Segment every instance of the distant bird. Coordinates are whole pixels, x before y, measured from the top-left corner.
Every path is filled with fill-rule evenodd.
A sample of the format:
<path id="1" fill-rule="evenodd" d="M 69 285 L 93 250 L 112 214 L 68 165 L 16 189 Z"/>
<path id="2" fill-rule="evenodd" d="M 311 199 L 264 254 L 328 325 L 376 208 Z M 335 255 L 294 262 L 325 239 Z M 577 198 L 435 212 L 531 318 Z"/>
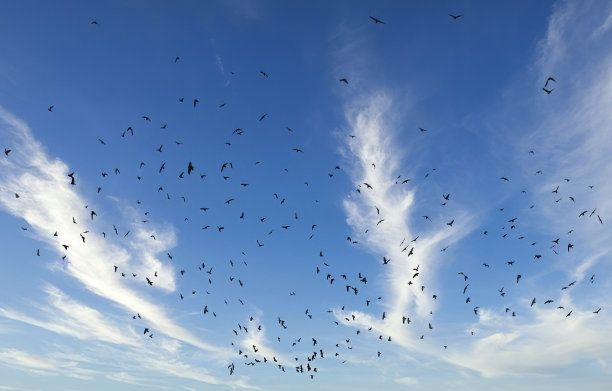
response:
<path id="1" fill-rule="evenodd" d="M 456 20 L 464 15 L 461 14 L 456 14 L 458 15 L 451 14 L 447 14 L 451 17 L 455 20 Z"/>
<path id="2" fill-rule="evenodd" d="M 174 60 L 175 63 L 179 61 L 180 59 L 180 57 L 176 56 Z"/>
<path id="3" fill-rule="evenodd" d="M 99 23 L 95 20 L 93 20 L 90 24 L 94 25 L 98 25 Z"/>
<path id="4" fill-rule="evenodd" d="M 339 79 L 339 81 L 344 83 L 348 85 L 349 84 L 347 79 L 346 78 L 343 78 Z"/>
<path id="5" fill-rule="evenodd" d="M 385 22 L 381 21 L 382 20 L 376 18 L 372 16 L 369 16 L 370 19 L 376 23 L 374 24 L 385 24 Z"/>
<path id="6" fill-rule="evenodd" d="M 264 77 L 268 77 L 268 74 L 266 72 L 262 71 L 260 71 L 260 75 L 261 73 Z"/>
<path id="7" fill-rule="evenodd" d="M 194 169 L 194 165 L 193 167 L 191 160 L 188 164 L 187 172 L 189 176 Z"/>
<path id="8" fill-rule="evenodd" d="M 48 111 L 51 112 L 53 111 L 54 107 L 53 105 L 52 105 L 48 107 Z"/>
<path id="9" fill-rule="evenodd" d="M 516 278 L 516 279 L 517 285 L 519 281 L 522 276 L 521 274 L 518 274 Z"/>
<path id="10" fill-rule="evenodd" d="M 261 117 L 259 119 L 260 122 L 264 119 L 266 118 L 267 114 L 268 113 L 261 115 Z"/>
<path id="11" fill-rule="evenodd" d="M 545 86 L 543 87 L 547 87 L 549 82 L 552 81 L 552 82 L 556 82 L 556 80 L 552 77 L 548 77 L 548 78 L 545 83 Z"/>
<path id="12" fill-rule="evenodd" d="M 196 97 L 193 101 L 193 107 L 196 108 L 196 106 L 199 101 Z"/>
<path id="13" fill-rule="evenodd" d="M 546 95 L 550 95 L 554 90 L 555 89 L 550 89 L 550 90 L 545 88 L 544 86 L 542 89 L 542 90 L 548 94 Z"/>
<path id="14" fill-rule="evenodd" d="M 7 157 L 12 150 L 10 149 L 6 149 L 5 147 L 4 152 Z"/>

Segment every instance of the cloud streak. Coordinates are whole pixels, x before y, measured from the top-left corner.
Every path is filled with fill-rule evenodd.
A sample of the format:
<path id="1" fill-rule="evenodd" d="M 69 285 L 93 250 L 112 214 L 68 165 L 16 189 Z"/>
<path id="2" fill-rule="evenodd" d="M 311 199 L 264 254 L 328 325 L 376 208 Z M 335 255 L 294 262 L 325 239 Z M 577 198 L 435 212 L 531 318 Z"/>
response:
<path id="1" fill-rule="evenodd" d="M 172 320 L 163 308 L 147 298 L 158 290 L 171 291 L 175 289 L 173 267 L 162 264 L 155 256 L 175 244 L 174 234 L 170 232 L 154 241 L 150 237 L 150 231 L 134 226 L 133 236 L 129 245 L 115 244 L 92 232 L 99 232 L 97 216 L 93 222 L 88 213 L 95 208 L 80 195 L 67 179 L 68 167 L 58 159 L 50 159 L 41 144 L 35 140 L 26 124 L 0 106 L 0 131 L 12 144 L 12 153 L 5 159 L 0 160 L 0 206 L 11 214 L 25 220 L 38 240 L 46 243 L 59 254 L 66 256 L 65 262 L 56 264 L 56 268 L 73 277 L 91 292 L 112 302 L 132 314 L 139 313 L 150 329 L 156 333 L 206 351 L 210 357 L 226 361 L 235 355 L 231 350 L 203 340 Z M 40 320 L 13 310 L 2 308 L 0 313 L 5 317 L 37 326 L 61 334 L 73 336 L 80 339 L 95 338 L 104 342 L 133 346 L 132 332 L 127 333 L 106 321 L 103 314 L 71 299 L 55 287 L 49 286 L 46 290 L 52 305 L 44 310 L 50 315 L 55 315 L 56 319 Z M 167 373 L 182 376 L 177 367 L 193 373 L 189 378 L 215 384 L 225 384 L 237 387 L 248 387 L 246 380 L 222 381 L 201 371 L 196 371 L 177 361 L 162 368 Z M 142 277 L 137 288 L 127 287 L 127 279 L 122 279 L 119 272 L 115 273 L 114 266 L 118 266 L 120 271 L 135 270 L 155 281 L 150 288 Z M 154 279 L 152 270 L 157 270 L 162 277 Z M 85 235 L 85 243 L 79 235 Z"/>

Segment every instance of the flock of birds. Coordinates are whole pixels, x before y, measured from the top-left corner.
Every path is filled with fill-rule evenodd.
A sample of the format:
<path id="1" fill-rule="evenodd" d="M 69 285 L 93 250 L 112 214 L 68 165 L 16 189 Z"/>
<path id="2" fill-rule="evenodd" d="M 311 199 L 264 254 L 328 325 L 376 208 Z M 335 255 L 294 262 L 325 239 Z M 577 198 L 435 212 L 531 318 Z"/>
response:
<path id="1" fill-rule="evenodd" d="M 342 349 L 353 350 L 350 336 L 330 346 L 322 347 L 317 336 L 299 336 L 291 336 L 288 343 L 291 349 L 303 343 L 308 345 L 311 352 L 295 358 L 294 370 L 300 373 L 307 373 L 312 379 L 318 370 L 316 363 L 328 356 L 342 358 Z M 327 285 L 353 296 L 362 295 L 369 279 L 363 272 L 345 271 L 335 272 L 321 249 L 318 254 L 318 261 L 313 273 Z M 426 288 L 420 281 L 423 271 L 420 265 L 408 265 L 411 258 L 418 250 L 418 236 L 411 238 L 405 238 L 397 245 L 406 256 L 404 260 L 393 260 L 384 255 L 381 262 L 382 269 L 393 262 L 401 262 L 411 269 L 411 278 L 406 282 L 408 289 L 416 289 L 424 292 Z M 163 175 L 169 166 L 176 167 L 175 162 L 171 165 L 163 158 L 156 162 L 135 160 L 139 171 L 137 181 L 149 174 L 157 175 L 160 182 L 158 190 L 169 201 L 174 200 Z M 565 238 L 554 237 L 543 247 L 535 242 L 530 242 L 534 261 L 542 261 L 544 257 L 558 255 L 559 251 L 572 252 L 574 245 L 569 239 L 573 230 L 569 229 Z M 268 357 L 258 354 L 260 347 L 253 345 L 247 350 L 232 341 L 238 357 L 244 359 L 244 365 L 250 366 L 267 363 L 273 363 L 284 373 L 287 367 L 274 356 Z M 222 266 L 215 263 L 202 262 L 178 268 L 180 276 L 191 273 L 199 273 L 208 285 L 204 293 L 211 295 L 214 278 Z M 495 236 L 529 242 L 525 235 L 513 236 L 519 229 L 518 217 L 505 218 L 500 232 L 482 231 L 484 237 Z M 144 276 L 116 265 L 109 265 L 118 278 L 140 278 L 150 286 L 155 286 L 159 271 L 151 270 Z M 182 168 L 171 174 L 181 179 L 197 177 L 204 182 L 207 176 L 194 162 L 188 160 L 180 164 Z M 236 322 L 236 327 L 231 330 L 233 337 L 241 337 L 262 330 L 262 324 L 256 323 L 254 316 L 250 316 L 247 323 Z M 460 290 L 466 304 L 470 304 L 470 311 L 477 315 L 480 308 L 470 294 L 470 277 L 462 271 L 458 271 L 458 277 L 465 286 Z M 299 221 L 310 241 L 319 227 L 317 223 L 302 223 L 297 210 L 291 214 L 295 223 L 278 225 L 281 230 L 295 229 Z M 231 178 L 240 165 L 230 161 L 223 161 L 214 169 L 225 183 L 231 183 Z M 515 284 L 519 284 L 523 276 L 521 271 L 515 271 L 518 266 L 517 261 L 511 259 L 500 265 L 482 262 L 482 268 L 506 267 L 513 276 Z M 599 224 L 605 223 L 595 207 L 575 212 L 578 219 L 595 218 Z M 131 231 L 120 231 L 115 224 L 97 233 L 104 238 L 108 236 L 127 237 Z M 559 203 L 571 179 L 565 177 L 562 183 L 550 191 L 555 197 L 551 202 Z M 365 236 L 372 229 L 384 229 L 385 218 L 377 206 L 374 206 L 377 218 L 364 232 Z M 206 215 L 211 208 L 224 207 L 220 205 L 206 206 L 194 205 L 183 196 L 179 196 L 183 203 L 190 204 L 194 213 Z M 201 288 L 193 287 L 178 293 L 177 300 L 181 302 L 198 294 Z M 379 317 L 384 321 L 395 321 L 408 326 L 414 321 L 409 314 L 405 314 L 399 319 L 388 319 L 384 310 Z M 245 258 L 240 264 L 230 259 L 226 268 L 237 271 L 239 266 L 247 276 L 246 252 L 242 251 Z M 206 303 L 202 308 L 202 315 L 216 317 L 224 311 Z M 235 284 L 237 289 L 244 286 L 248 278 L 242 277 L 237 272 L 229 277 L 229 284 Z M 137 126 L 128 126 L 118 135 L 118 139 L 137 136 Z M 555 297 L 539 298 L 533 297 L 530 306 L 534 306 L 542 302 L 544 306 L 554 305 Z M 370 183 L 362 182 L 354 189 L 357 194 L 376 190 Z M 201 227 L 201 231 L 214 230 L 220 233 L 225 230 L 224 225 L 211 223 Z M 154 331 L 151 326 L 142 325 L 142 335 L 149 339 L 154 339 Z M 109 172 L 118 177 L 122 171 L 117 167 L 109 171 L 101 171 L 102 181 L 108 180 Z M 374 301 L 382 301 L 382 296 L 374 295 L 362 299 L 366 309 Z M 550 76 L 541 89 L 548 95 L 555 90 L 548 85 L 557 81 Z M 289 322 L 278 316 L 276 322 L 281 332 L 289 329 Z M 279 207 L 289 201 L 278 193 L 272 193 L 272 197 Z M 396 177 L 395 185 L 411 185 L 412 178 Z M 450 192 L 441 195 L 440 204 L 444 208 L 452 199 Z M 74 171 L 67 175 L 67 183 L 73 186 L 79 185 Z M 70 254 L 69 245 L 63 244 L 58 250 L 64 253 L 63 260 Z M 393 342 L 393 335 L 378 335 L 380 342 Z M 132 319 L 144 322 L 146 315 L 139 312 L 131 315 Z M 236 128 L 231 133 L 231 137 L 237 138 L 244 134 L 244 129 Z M 420 335 L 421 339 L 434 328 L 431 321 L 427 321 L 427 329 Z M 256 248 L 265 247 L 264 238 L 259 238 L 252 245 Z M 346 313 L 345 322 L 356 321 L 356 313 Z M 79 239 L 84 243 L 91 232 L 87 230 L 81 233 Z M 559 305 L 556 309 L 566 311 L 566 317 L 570 317 L 573 310 Z M 455 219 L 450 217 L 443 223 L 452 230 Z M 252 218 L 242 211 L 234 217 L 241 220 Z M 562 286 L 561 290 L 571 289 L 578 282 L 572 281 Z M 506 306 L 505 311 L 509 316 L 517 316 L 516 310 Z M 153 123 L 150 115 L 142 115 L 141 120 L 146 124 Z M 575 195 L 566 192 L 565 196 L 571 203 L 576 204 Z M 304 312 L 305 318 L 312 319 L 314 313 L 307 307 Z M 98 215 L 94 210 L 90 210 L 89 215 L 92 225 Z M 237 369 L 233 361 L 227 367 L 231 376 Z M 236 199 L 237 195 L 224 200 L 224 204 L 230 206 Z M 508 291 L 503 285 L 498 290 L 499 296 L 504 297 Z M 384 21 L 370 15 L 371 20 L 376 24 L 385 25 Z M 326 175 L 332 179 L 335 171 L 341 170 L 340 166 L 336 166 Z M 257 220 L 263 228 L 267 216 L 257 216 Z M 164 157 L 164 144 L 156 149 L 160 157 Z M 142 225 L 148 221 L 149 211 L 142 214 Z M 345 239 L 351 246 L 359 243 L 349 236 Z M 245 191 L 252 183 L 242 182 L 238 184 Z M 304 154 L 303 148 L 296 147 L 291 150 L 297 154 Z M 198 109 L 199 100 L 195 97 L 192 101 L 193 109 Z M 270 235 L 275 229 L 268 226 L 262 234 Z M 108 148 L 107 142 L 98 137 L 101 148 Z M 172 254 L 167 252 L 168 261 L 177 265 Z M 338 82 L 348 85 L 350 80 L 342 76 Z M 5 158 L 10 159 L 11 148 L 4 149 Z M 461 18 L 461 14 L 448 14 L 454 20 Z M 261 122 L 268 116 L 264 112 L 256 121 Z M 429 215 L 422 215 L 423 220 L 433 222 Z M 420 135 L 429 131 L 424 128 L 417 128 Z M 508 183 L 510 178 L 503 176 L 498 179 Z M 261 77 L 268 78 L 268 73 L 260 70 Z M 278 342 L 287 338 L 279 334 L 276 338 Z M 178 104 L 185 104 L 185 98 L 179 97 Z M 376 351 L 375 357 L 381 357 L 382 349 Z M 437 300 L 440 294 L 432 293 L 432 299 Z M 243 305 L 246 301 L 239 297 L 236 301 Z M 377 169 L 377 162 L 371 162 L 372 169 Z M 589 282 L 594 283 L 596 275 L 591 275 Z M 592 313 L 597 314 L 603 309 L 597 307 Z M 52 112 L 56 106 L 50 105 L 47 111 Z M 180 57 L 176 56 L 172 62 L 179 63 Z M 163 122 L 160 127 L 162 131 L 168 126 Z M 102 193 L 102 183 L 95 192 Z M 537 170 L 534 175 L 542 175 L 542 170 Z M 149 240 L 157 240 L 156 236 L 152 234 Z M 288 296 L 295 296 L 297 292 L 291 291 Z M 98 21 L 91 21 L 92 25 L 99 25 Z M 80 224 L 72 217 L 72 224 Z M 36 249 L 36 255 L 40 257 L 40 249 Z M 286 127 L 287 132 L 294 132 L 290 127 Z M 422 180 L 427 178 L 431 172 L 427 172 Z M 303 181 L 306 187 L 310 186 L 308 181 Z M 374 328 L 370 327 L 366 330 L 371 333 Z M 336 325 L 340 324 L 338 320 L 332 320 Z M 439 250 L 444 253 L 448 246 Z M 228 140 L 225 146 L 232 146 Z M 223 103 L 218 108 L 222 108 L 227 104 Z M 362 333 L 358 328 L 356 335 Z M 15 192 L 16 199 L 21 197 Z M 594 190 L 594 186 L 589 186 L 590 190 Z M 58 231 L 52 235 L 58 237 Z M 535 151 L 528 151 L 533 156 Z M 228 298 L 223 301 L 228 305 Z M 442 345 L 445 350 L 449 345 Z M 256 166 L 262 163 L 257 161 Z"/>

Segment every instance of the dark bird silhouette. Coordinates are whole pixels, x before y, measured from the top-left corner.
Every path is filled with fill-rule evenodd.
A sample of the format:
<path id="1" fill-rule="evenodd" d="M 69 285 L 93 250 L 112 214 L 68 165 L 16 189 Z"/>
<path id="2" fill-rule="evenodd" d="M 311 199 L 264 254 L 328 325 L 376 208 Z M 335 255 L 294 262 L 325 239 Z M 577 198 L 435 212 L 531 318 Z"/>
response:
<path id="1" fill-rule="evenodd" d="M 461 14 L 456 14 L 458 15 L 451 14 L 447 14 L 451 17 L 455 20 L 456 20 L 464 15 Z"/>
<path id="2" fill-rule="evenodd" d="M 193 107 L 196 108 L 196 106 L 199 101 L 196 97 L 193 101 Z"/>
<path id="3" fill-rule="evenodd" d="M 188 164 L 187 172 L 189 176 L 194 169 L 194 165 L 193 167 L 191 160 Z"/>
<path id="4" fill-rule="evenodd" d="M 516 279 L 517 285 L 519 281 L 522 276 L 523 275 L 519 274 L 516 276 Z"/>
<path id="5" fill-rule="evenodd" d="M 48 111 L 51 112 L 53 111 L 54 107 L 53 105 L 52 105 L 48 107 Z"/>
<path id="6" fill-rule="evenodd" d="M 385 24 L 385 22 L 384 22 L 379 19 L 372 16 L 369 16 L 370 19 L 376 23 L 374 24 Z"/>
<path id="7" fill-rule="evenodd" d="M 548 77 L 548 78 L 545 83 L 545 86 L 543 87 L 547 87 L 549 82 L 552 81 L 552 82 L 556 82 L 556 80 L 552 77 Z"/>
<path id="8" fill-rule="evenodd" d="M 266 119 L 267 114 L 268 113 L 261 115 L 259 119 L 260 123 L 265 117 Z"/>
<path id="9" fill-rule="evenodd" d="M 339 81 L 344 83 L 348 85 L 348 80 L 346 78 L 342 78 L 340 79 L 339 80 Z"/>
<path id="10" fill-rule="evenodd" d="M 542 90 L 547 93 L 547 95 L 551 94 L 554 90 L 555 89 L 550 89 L 550 90 L 545 88 L 544 86 L 542 89 Z"/>

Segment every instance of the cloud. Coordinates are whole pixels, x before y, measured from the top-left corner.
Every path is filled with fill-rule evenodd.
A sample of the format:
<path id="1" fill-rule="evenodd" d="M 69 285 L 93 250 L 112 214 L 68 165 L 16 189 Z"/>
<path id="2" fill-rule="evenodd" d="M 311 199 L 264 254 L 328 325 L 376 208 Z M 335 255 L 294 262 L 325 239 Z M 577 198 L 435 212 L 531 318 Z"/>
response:
<path id="1" fill-rule="evenodd" d="M 83 340 L 89 340 L 94 339 L 115 344 L 137 346 L 136 340 L 136 333 L 125 328 L 120 328 L 110 322 L 107 317 L 96 310 L 69 298 L 62 291 L 50 285 L 45 291 L 48 295 L 51 306 L 37 308 L 48 315 L 48 320 L 40 320 L 9 309 L 0 308 L 0 316 L 46 329 L 59 334 L 68 335 Z"/>
<path id="2" fill-rule="evenodd" d="M 417 378 L 411 377 L 402 377 L 400 378 L 395 379 L 395 380 L 396 383 L 404 385 L 415 385 L 419 383 Z"/>
<path id="3" fill-rule="evenodd" d="M 72 377 L 87 380 L 91 380 L 96 372 L 85 368 L 81 367 L 79 362 L 70 360 L 63 360 L 50 357 L 35 355 L 31 354 L 15 349 L 6 349 L 0 349 L 0 362 L 9 367 L 22 370 L 27 370 L 34 373 L 41 374 L 63 374 Z"/>
<path id="4" fill-rule="evenodd" d="M 606 218 L 612 214 L 612 199 L 608 196 L 612 190 L 612 165 L 609 155 L 612 145 L 609 131 L 612 118 L 612 57 L 607 53 L 602 57 L 595 48 L 608 45 L 599 23 L 601 10 L 592 3 L 580 10 L 574 2 L 560 2 L 550 18 L 546 36 L 542 39 L 535 63 L 540 75 L 556 75 L 558 90 L 537 104 L 542 115 L 523 126 L 531 130 L 517 142 L 517 151 L 537 150 L 534 159 L 530 161 L 525 179 L 531 186 L 532 201 L 537 207 L 530 219 L 535 228 L 547 236 L 561 235 L 563 241 L 574 243 L 575 253 L 562 252 L 541 271 L 541 275 L 563 274 L 560 285 L 575 280 L 578 287 L 583 283 L 590 289 L 566 290 L 557 298 L 553 306 L 562 305 L 564 309 L 530 307 L 526 301 L 520 307 L 524 315 L 510 320 L 494 308 L 481 308 L 478 322 L 470 327 L 478 333 L 449 350 L 444 359 L 456 365 L 469 368 L 486 377 L 526 375 L 546 375 L 583 361 L 604 362 L 610 358 L 612 341 L 608 330 L 612 327 L 612 318 L 603 312 L 597 316 L 592 312 L 612 299 L 605 287 L 605 276 L 593 285 L 584 279 L 610 267 L 609 238 L 612 232 Z M 597 211 L 592 217 L 577 217 L 581 210 Z M 533 161 L 544 174 L 533 179 Z M 553 199 L 551 192 L 557 185 L 559 190 Z M 604 225 L 598 222 L 596 213 L 604 219 Z M 572 77 L 578 67 L 580 71 L 580 77 Z M 592 190 L 587 185 L 596 185 Z M 560 197 L 562 202 L 553 202 Z"/>
<path id="5" fill-rule="evenodd" d="M 83 198 L 67 179 L 68 167 L 60 159 L 50 159 L 42 146 L 32 135 L 27 125 L 0 106 L 0 130 L 2 137 L 12 143 L 10 156 L 0 160 L 0 206 L 9 213 L 26 221 L 37 239 L 47 244 L 59 254 L 66 255 L 66 261 L 56 263 L 55 268 L 73 277 L 91 292 L 116 304 L 131 314 L 139 313 L 164 347 L 164 354 L 178 350 L 181 342 L 206 351 L 209 359 L 228 360 L 236 355 L 231 350 L 203 340 L 171 319 L 163 308 L 149 299 L 157 290 L 174 291 L 174 273 L 172 266 L 165 266 L 156 256 L 175 244 L 174 232 L 165 230 L 156 241 L 149 237 L 152 232 L 160 233 L 154 228 L 131 225 L 132 236 L 129 244 L 108 240 L 97 234 L 103 215 L 92 220 L 88 212 L 97 207 Z M 93 338 L 103 342 L 133 347 L 132 330 L 116 326 L 97 310 L 71 299 L 59 289 L 49 286 L 45 291 L 49 298 L 50 305 L 42 308 L 48 319 L 42 320 L 11 309 L 1 308 L 0 314 L 5 317 L 83 340 Z M 245 379 L 221 381 L 201 368 L 196 369 L 182 362 L 174 361 L 155 364 L 161 372 L 215 384 L 225 384 L 235 387 L 251 387 Z M 53 363 L 24 353 L 20 357 L 34 368 L 38 365 L 42 371 L 48 363 L 53 368 Z M 127 280 L 120 277 L 120 271 L 138 271 L 141 277 L 136 286 L 127 286 Z M 147 276 L 154 282 L 153 286 L 148 286 L 143 276 Z M 152 270 L 159 270 L 159 278 L 155 280 Z M 115 273 L 114 266 L 118 266 L 119 272 Z M 82 242 L 81 233 L 87 239 Z"/>
<path id="6" fill-rule="evenodd" d="M 451 228 L 443 224 L 424 232 L 420 232 L 418 241 L 410 241 L 415 237 L 412 218 L 415 211 L 415 201 L 418 185 L 398 184 L 397 177 L 400 173 L 402 153 L 396 146 L 391 126 L 394 122 L 392 98 L 385 94 L 379 94 L 351 104 L 346 112 L 351 134 L 356 137 L 349 139 L 348 151 L 343 152 L 349 161 L 346 165 L 357 192 L 352 193 L 343 201 L 348 223 L 353 230 L 353 235 L 375 255 L 376 262 L 382 263 L 383 256 L 392 260 L 384 267 L 383 284 L 387 291 L 383 296 L 391 298 L 385 303 L 387 320 L 383 321 L 380 314 L 374 315 L 356 311 L 347 311 L 356 315 L 357 320 L 345 321 L 346 314 L 341 311 L 335 311 L 336 318 L 353 327 L 372 327 L 380 333 L 393 336 L 397 343 L 413 348 L 416 339 L 409 333 L 414 327 L 406 328 L 402 321 L 403 316 L 408 316 L 418 324 L 427 326 L 431 319 L 428 313 L 436 307 L 433 297 L 435 284 L 436 255 L 441 248 L 458 240 L 471 230 L 471 218 L 464 211 L 457 211 L 455 227 Z M 419 270 L 419 278 L 413 278 L 417 266 Z M 414 284 L 408 285 L 408 280 Z"/>
<path id="7" fill-rule="evenodd" d="M 612 339 L 609 334 L 610 318 L 596 315 L 589 311 L 573 310 L 571 316 L 565 317 L 570 309 L 562 310 L 535 309 L 535 317 L 531 322 L 523 319 L 510 322 L 506 319 L 484 320 L 477 325 L 480 335 L 486 335 L 465 346 L 454 346 L 445 357 L 448 362 L 477 371 L 486 377 L 506 376 L 541 375 L 548 374 L 579 361 L 599 359 L 603 357 L 609 357 L 612 346 Z"/>

